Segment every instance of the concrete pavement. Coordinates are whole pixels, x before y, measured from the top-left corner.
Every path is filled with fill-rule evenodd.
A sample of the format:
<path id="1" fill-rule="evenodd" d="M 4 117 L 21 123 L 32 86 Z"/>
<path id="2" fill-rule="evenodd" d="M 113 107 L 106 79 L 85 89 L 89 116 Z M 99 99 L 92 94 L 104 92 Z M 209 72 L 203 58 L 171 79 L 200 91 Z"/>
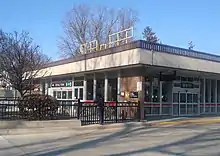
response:
<path id="1" fill-rule="evenodd" d="M 196 125 L 188 124 L 190 125 L 159 126 L 161 127 L 149 128 L 144 127 L 135 128 L 128 125 L 121 129 L 104 130 L 97 133 L 75 135 L 72 131 L 66 132 L 68 131 L 57 133 L 46 134 L 12 135 L 5 135 L 1 136 L 0 145 L 0 156 L 7 156 L 11 155 L 16 156 L 28 155 L 33 156 L 49 156 L 53 155 L 74 156 L 88 155 L 93 156 L 169 156 L 177 156 L 175 155 L 184 156 L 220 156 L 220 126 L 217 124 L 210 124 Z"/>
<path id="2" fill-rule="evenodd" d="M 37 122 L 31 123 L 27 123 L 20 126 L 15 126 L 15 128 L 0 128 L 0 135 L 16 135 L 21 134 L 21 135 L 25 134 L 29 134 L 50 133 L 56 133 L 62 131 L 72 131 L 75 133 L 81 133 L 86 131 L 86 132 L 90 133 L 91 131 L 95 131 L 95 132 L 106 129 L 111 129 L 109 130 L 116 129 L 122 129 L 126 126 L 142 128 L 145 127 L 152 127 L 175 125 L 196 124 L 205 124 L 220 123 L 220 117 L 216 116 L 208 116 L 206 117 L 178 117 L 170 119 L 164 119 L 152 121 L 134 122 L 125 123 L 121 123 L 102 125 L 103 126 L 96 124 L 98 125 L 79 126 L 75 125 L 75 122 L 71 121 L 68 120 L 63 122 L 59 121 L 58 124 L 54 121 L 50 123 L 48 120 L 48 123 L 50 124 L 46 124 L 46 122 L 41 123 L 41 124 Z"/>

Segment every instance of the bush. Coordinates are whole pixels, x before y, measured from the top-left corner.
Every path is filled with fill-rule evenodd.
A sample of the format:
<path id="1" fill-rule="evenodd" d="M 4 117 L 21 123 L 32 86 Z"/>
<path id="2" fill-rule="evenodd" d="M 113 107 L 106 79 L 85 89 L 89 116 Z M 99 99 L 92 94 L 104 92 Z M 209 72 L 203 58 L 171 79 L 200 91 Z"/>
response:
<path id="1" fill-rule="evenodd" d="M 52 119 L 56 118 L 58 109 L 59 103 L 56 99 L 51 96 L 47 95 L 35 94 L 31 94 L 33 95 L 27 95 L 20 99 L 18 104 L 20 116 L 23 118 L 30 120 L 45 120 Z"/>

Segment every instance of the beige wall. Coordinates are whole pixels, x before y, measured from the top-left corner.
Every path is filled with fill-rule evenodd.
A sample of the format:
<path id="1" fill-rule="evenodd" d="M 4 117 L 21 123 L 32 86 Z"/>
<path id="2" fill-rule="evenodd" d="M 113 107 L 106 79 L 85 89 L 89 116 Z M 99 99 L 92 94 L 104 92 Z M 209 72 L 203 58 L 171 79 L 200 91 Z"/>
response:
<path id="1" fill-rule="evenodd" d="M 138 49 L 129 50 L 121 52 L 103 56 L 80 61 L 76 62 L 59 65 L 44 69 L 39 76 L 40 77 L 43 75 L 47 76 L 51 76 L 67 74 L 83 72 L 110 68 L 115 67 L 120 67 L 130 65 L 143 63 L 142 64 L 154 65 L 184 69 L 208 72 L 216 73 L 220 73 L 220 63 L 204 60 L 186 57 L 184 56 L 174 55 L 166 53 L 158 52 L 154 52 L 152 57 L 152 52 L 148 50 L 142 49 L 136 48 Z"/>
<path id="2" fill-rule="evenodd" d="M 127 65 L 138 64 L 140 61 L 140 54 L 137 48 L 132 50 L 129 50 L 121 52 L 103 56 L 89 59 L 81 61 L 70 63 L 62 65 L 55 66 L 48 68 L 47 68 L 40 73 L 39 76 L 40 78 L 42 75 L 46 76 L 50 76 L 74 73 L 88 71 L 97 70 L 114 67 L 119 67 Z"/>
<path id="3" fill-rule="evenodd" d="M 169 53 L 155 52 L 153 54 L 153 62 L 152 59 L 152 52 L 148 50 L 142 49 L 140 50 L 141 62 L 141 63 L 146 64 L 162 66 L 169 67 L 178 68 L 183 69 L 200 71 L 216 73 L 220 73 L 220 63 L 204 60 L 193 58 L 183 56 L 168 54 Z"/>

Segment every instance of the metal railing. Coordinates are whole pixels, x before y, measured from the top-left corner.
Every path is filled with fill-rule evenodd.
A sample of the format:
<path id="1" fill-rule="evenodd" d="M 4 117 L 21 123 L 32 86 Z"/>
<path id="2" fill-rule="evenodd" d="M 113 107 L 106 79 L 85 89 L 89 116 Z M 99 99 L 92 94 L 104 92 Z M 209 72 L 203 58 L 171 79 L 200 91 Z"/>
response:
<path id="1" fill-rule="evenodd" d="M 68 119 L 77 118 L 77 101 L 73 100 L 64 101 L 66 100 L 59 101 L 59 104 L 55 106 L 49 106 L 39 107 L 35 105 L 36 106 L 30 107 L 21 107 L 21 103 L 25 101 L 20 99 L 10 98 L 0 98 L 0 120 L 53 120 Z"/>
<path id="2" fill-rule="evenodd" d="M 80 120 L 82 125 L 95 124 L 115 123 L 133 121 L 139 121 L 140 119 L 140 103 L 138 102 L 119 102 L 115 101 L 117 102 L 104 102 L 103 108 L 100 108 L 100 106 L 98 103 L 94 102 L 89 104 L 87 103 L 81 102 L 80 107 L 78 107 L 79 117 Z M 103 110 L 103 115 L 101 115 L 102 113 Z"/>
<path id="3" fill-rule="evenodd" d="M 26 101 L 20 99 L 10 98 L 0 99 L 0 120 L 52 120 L 69 119 L 76 118 L 80 120 L 82 125 L 94 124 L 103 123 L 101 124 L 110 123 L 124 122 L 133 121 L 140 121 L 140 102 L 106 102 L 102 103 L 104 109 L 100 109 L 100 103 L 94 102 L 82 102 L 79 100 L 58 100 L 59 104 L 57 105 L 43 105 L 39 104 L 39 106 L 35 104 L 33 106 Z M 28 106 L 24 106 L 24 104 L 28 104 Z"/>
<path id="4" fill-rule="evenodd" d="M 153 50 L 153 51 L 169 53 L 171 54 L 183 56 L 194 58 L 196 58 L 206 60 L 218 62 L 220 62 L 220 56 L 218 55 L 210 54 L 202 52 L 186 49 L 173 46 L 165 45 L 164 44 L 150 43 L 146 41 L 142 40 L 140 40 L 133 42 L 136 44 L 136 48 L 141 48 L 149 50 Z"/>

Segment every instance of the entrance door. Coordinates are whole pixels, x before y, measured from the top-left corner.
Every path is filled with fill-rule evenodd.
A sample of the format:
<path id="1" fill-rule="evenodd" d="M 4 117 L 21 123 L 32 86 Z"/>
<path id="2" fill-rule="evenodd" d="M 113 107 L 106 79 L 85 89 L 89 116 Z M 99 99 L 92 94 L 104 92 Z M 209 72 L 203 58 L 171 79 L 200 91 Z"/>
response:
<path id="1" fill-rule="evenodd" d="M 187 113 L 187 93 L 183 92 L 180 92 L 179 95 L 179 115 L 181 116 L 182 115 L 186 115 Z"/>
<path id="2" fill-rule="evenodd" d="M 198 114 L 198 94 L 196 93 L 184 92 L 180 92 L 179 95 L 179 115 L 193 115 Z"/>
<path id="3" fill-rule="evenodd" d="M 74 93 L 75 99 L 78 99 L 83 100 L 83 87 L 74 87 Z"/>

